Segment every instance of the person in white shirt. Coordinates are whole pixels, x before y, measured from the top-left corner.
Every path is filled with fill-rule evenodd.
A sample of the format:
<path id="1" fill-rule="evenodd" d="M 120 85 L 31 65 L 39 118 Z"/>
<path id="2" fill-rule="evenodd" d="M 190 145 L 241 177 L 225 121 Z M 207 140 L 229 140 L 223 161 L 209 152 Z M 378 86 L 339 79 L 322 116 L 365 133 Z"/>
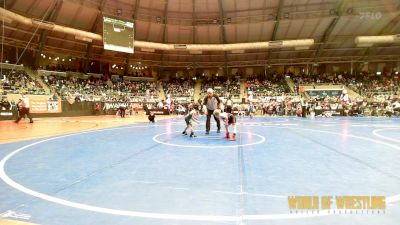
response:
<path id="1" fill-rule="evenodd" d="M 348 104 L 350 99 L 349 98 L 349 94 L 348 96 L 347 90 L 343 90 L 342 94 L 340 95 L 340 99 L 342 104 L 346 105 Z"/>
<path id="2" fill-rule="evenodd" d="M 249 108 L 249 114 L 250 118 L 253 118 L 255 112 L 255 108 L 253 102 L 254 101 L 253 97 L 253 93 L 254 92 L 250 91 L 247 93 L 249 94 L 248 98 Z"/>
<path id="3" fill-rule="evenodd" d="M 386 116 L 391 117 L 392 116 L 394 112 L 393 108 L 389 103 L 385 108 L 385 114 Z"/>
<path id="4" fill-rule="evenodd" d="M 231 113 L 232 112 L 233 102 L 231 99 L 232 98 L 228 98 L 226 102 L 226 112 Z"/>
<path id="5" fill-rule="evenodd" d="M 170 94 L 169 95 L 168 93 L 167 98 L 165 102 L 165 106 L 169 109 L 167 110 L 170 110 L 171 104 L 172 102 Z"/>
<path id="6" fill-rule="evenodd" d="M 18 104 L 19 115 L 15 123 L 19 123 L 20 119 L 21 120 L 26 114 L 30 120 L 30 123 L 33 123 L 33 119 L 30 113 L 30 101 L 28 97 L 23 94 L 22 93 L 20 100 Z"/>
<path id="7" fill-rule="evenodd" d="M 164 105 L 162 101 L 161 100 L 158 104 L 158 108 L 161 109 L 163 109 Z"/>
<path id="8" fill-rule="evenodd" d="M 400 104 L 399 100 L 396 100 L 392 105 L 393 109 L 399 111 L 400 111 Z"/>

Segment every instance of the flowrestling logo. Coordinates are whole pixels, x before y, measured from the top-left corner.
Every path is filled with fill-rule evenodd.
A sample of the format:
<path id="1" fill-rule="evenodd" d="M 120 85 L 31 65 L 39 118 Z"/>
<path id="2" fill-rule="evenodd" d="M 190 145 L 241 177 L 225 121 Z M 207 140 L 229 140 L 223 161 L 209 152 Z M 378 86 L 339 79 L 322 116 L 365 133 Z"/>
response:
<path id="1" fill-rule="evenodd" d="M 384 214 L 386 209 L 386 196 L 288 196 L 288 204 L 291 214 L 318 214 L 322 210 L 327 211 L 328 214 Z"/>

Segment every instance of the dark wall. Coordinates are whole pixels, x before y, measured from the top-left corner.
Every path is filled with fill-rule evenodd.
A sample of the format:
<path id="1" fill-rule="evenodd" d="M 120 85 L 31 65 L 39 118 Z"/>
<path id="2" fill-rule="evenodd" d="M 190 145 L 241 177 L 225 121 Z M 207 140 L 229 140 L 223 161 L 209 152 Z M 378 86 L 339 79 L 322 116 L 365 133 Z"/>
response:
<path id="1" fill-rule="evenodd" d="M 88 116 L 95 115 L 95 111 L 94 110 L 95 106 L 95 102 L 76 102 L 72 104 L 68 103 L 67 101 L 63 101 L 62 104 L 62 113 L 32 113 L 33 118 L 48 117 L 63 117 L 84 116 Z M 0 116 L 0 120 L 5 120 L 16 119 L 17 111 L 13 112 L 13 116 Z M 99 103 L 101 106 L 101 110 L 103 107 L 103 103 Z"/>

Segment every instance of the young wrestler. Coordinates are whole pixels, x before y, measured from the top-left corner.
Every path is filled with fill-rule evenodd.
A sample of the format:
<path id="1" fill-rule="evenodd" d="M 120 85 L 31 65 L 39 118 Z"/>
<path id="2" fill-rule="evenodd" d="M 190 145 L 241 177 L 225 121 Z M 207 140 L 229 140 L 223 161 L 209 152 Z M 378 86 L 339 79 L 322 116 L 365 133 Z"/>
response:
<path id="1" fill-rule="evenodd" d="M 149 122 L 149 123 L 153 123 L 154 125 L 155 121 L 155 117 L 154 113 L 150 111 L 149 114 L 148 118 Z"/>
<path id="2" fill-rule="evenodd" d="M 237 128 L 236 125 L 236 118 L 233 114 L 225 112 L 223 113 L 221 113 L 220 116 L 221 119 L 224 123 L 225 128 L 226 132 L 226 134 L 225 138 L 228 139 L 230 138 L 230 133 L 228 128 L 230 124 L 231 126 L 232 124 L 233 130 L 232 141 L 235 141 L 236 139 Z"/>
<path id="3" fill-rule="evenodd" d="M 187 131 L 190 131 L 190 137 L 192 138 L 197 136 L 194 133 L 195 130 L 194 127 L 195 124 L 198 124 L 198 118 L 199 114 L 198 110 L 199 106 L 198 105 L 194 105 L 192 110 L 191 110 L 187 116 L 185 116 L 185 121 L 187 126 L 183 132 L 182 133 L 182 134 L 187 135 Z"/>

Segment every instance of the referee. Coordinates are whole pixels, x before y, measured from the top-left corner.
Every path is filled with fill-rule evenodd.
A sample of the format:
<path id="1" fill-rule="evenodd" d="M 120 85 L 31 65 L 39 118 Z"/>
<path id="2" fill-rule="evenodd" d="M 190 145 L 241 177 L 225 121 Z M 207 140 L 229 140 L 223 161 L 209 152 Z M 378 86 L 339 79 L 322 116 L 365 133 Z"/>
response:
<path id="1" fill-rule="evenodd" d="M 210 123 L 211 115 L 213 115 L 215 120 L 217 123 L 217 133 L 220 133 L 220 119 L 214 115 L 214 110 L 218 109 L 219 108 L 220 100 L 218 96 L 214 94 L 214 93 L 213 89 L 209 88 L 207 91 L 207 95 L 204 99 L 203 104 L 207 108 L 206 112 L 205 112 L 207 116 L 206 125 L 206 134 L 209 134 L 210 130 Z"/>
<path id="2" fill-rule="evenodd" d="M 19 115 L 15 123 L 18 123 L 26 114 L 30 120 L 30 123 L 33 123 L 33 121 L 32 117 L 30 113 L 30 102 L 28 97 L 24 94 L 23 93 L 18 104 L 19 108 L 18 106 L 19 111 Z"/>

